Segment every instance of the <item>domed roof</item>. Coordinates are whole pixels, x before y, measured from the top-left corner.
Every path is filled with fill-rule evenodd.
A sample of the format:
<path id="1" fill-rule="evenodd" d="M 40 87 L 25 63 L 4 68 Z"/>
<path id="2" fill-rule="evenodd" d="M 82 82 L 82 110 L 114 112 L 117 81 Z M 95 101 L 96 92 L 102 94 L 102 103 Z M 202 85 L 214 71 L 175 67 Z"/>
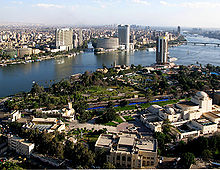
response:
<path id="1" fill-rule="evenodd" d="M 175 110 L 173 108 L 169 107 L 166 108 L 166 109 L 168 113 L 173 114 L 175 113 Z"/>
<path id="2" fill-rule="evenodd" d="M 200 91 L 195 94 L 199 97 L 208 97 L 207 93 L 203 92 L 204 91 Z"/>

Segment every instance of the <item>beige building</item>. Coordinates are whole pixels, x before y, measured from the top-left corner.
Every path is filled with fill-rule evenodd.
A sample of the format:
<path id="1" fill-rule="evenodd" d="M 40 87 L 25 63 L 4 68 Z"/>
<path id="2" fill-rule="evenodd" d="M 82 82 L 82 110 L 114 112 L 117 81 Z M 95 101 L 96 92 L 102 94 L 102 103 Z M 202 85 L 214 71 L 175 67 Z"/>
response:
<path id="1" fill-rule="evenodd" d="M 56 47 L 57 49 L 69 51 L 69 50 L 73 49 L 73 30 L 68 28 L 64 28 L 66 29 L 57 29 L 56 32 Z"/>
<path id="2" fill-rule="evenodd" d="M 163 119 L 161 119 L 158 115 L 150 113 L 145 114 L 141 115 L 140 120 L 146 127 L 150 129 L 154 132 L 162 132 L 162 129 Z"/>
<path id="3" fill-rule="evenodd" d="M 196 95 L 191 98 L 191 101 L 183 101 L 176 104 L 171 105 L 167 105 L 162 108 L 164 109 L 160 109 L 159 112 L 159 116 L 163 118 L 163 119 L 167 119 L 172 122 L 176 122 L 182 120 L 180 119 L 189 120 L 199 119 L 202 115 L 204 113 L 212 111 L 212 99 L 208 97 L 208 95 L 204 92 L 200 91 L 196 93 Z"/>
<path id="4" fill-rule="evenodd" d="M 16 151 L 17 153 L 28 156 L 32 153 L 33 150 L 35 145 L 34 144 L 29 142 L 30 141 L 25 141 L 25 140 L 19 137 L 13 136 L 8 136 L 8 144 L 9 148 Z"/>
<path id="5" fill-rule="evenodd" d="M 108 161 L 114 164 L 118 168 L 152 168 L 156 166 L 157 164 L 157 140 L 154 139 L 150 137 L 143 137 L 136 134 L 126 133 L 115 134 L 104 134 L 100 135 L 95 145 L 96 150 L 103 148 L 110 152 L 107 156 L 107 161 Z"/>
<path id="6" fill-rule="evenodd" d="M 217 124 L 219 124 L 220 122 L 220 111 L 215 111 L 211 112 L 208 112 L 203 114 L 203 116 L 207 118 L 213 122 Z"/>
<path id="7" fill-rule="evenodd" d="M 30 129 L 36 129 L 36 128 L 40 130 L 41 131 L 45 131 L 49 133 L 56 131 L 61 132 L 65 131 L 65 125 L 61 120 L 57 120 L 57 118 L 45 118 L 47 119 L 41 118 L 33 118 L 32 121 L 23 125 L 23 128 Z"/>
<path id="8" fill-rule="evenodd" d="M 18 57 L 20 57 L 29 56 L 33 54 L 33 52 L 32 48 L 19 48 L 18 51 Z"/>
<path id="9" fill-rule="evenodd" d="M 216 132 L 218 128 L 216 123 L 213 122 L 207 119 L 203 118 L 196 120 L 194 120 L 191 122 L 193 126 L 202 132 L 202 134 L 211 134 Z"/>
<path id="10" fill-rule="evenodd" d="M 3 114 L 2 115 L 5 119 L 1 121 L 4 122 L 14 122 L 20 119 L 21 119 L 21 112 L 17 110 L 12 111 L 11 113 Z"/>

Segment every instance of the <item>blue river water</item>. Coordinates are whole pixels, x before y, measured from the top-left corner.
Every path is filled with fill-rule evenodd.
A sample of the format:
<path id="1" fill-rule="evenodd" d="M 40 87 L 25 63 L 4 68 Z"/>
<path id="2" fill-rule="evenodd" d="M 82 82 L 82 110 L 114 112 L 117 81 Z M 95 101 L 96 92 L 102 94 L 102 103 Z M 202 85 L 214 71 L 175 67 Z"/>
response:
<path id="1" fill-rule="evenodd" d="M 54 82 L 59 81 L 72 75 L 78 73 L 82 73 L 86 71 L 94 71 L 98 68 L 102 67 L 102 65 L 111 66 L 116 60 L 116 63 L 121 65 L 124 64 L 128 65 L 132 64 L 136 65 L 141 64 L 142 66 L 146 66 L 155 63 L 155 52 L 148 52 L 145 50 L 141 51 L 137 51 L 128 53 L 113 53 L 96 55 L 92 52 L 87 52 L 83 53 L 71 58 L 63 58 L 57 59 L 47 60 L 40 62 L 16 65 L 13 65 L 5 67 L 0 67 L 0 97 L 2 97 L 15 94 L 16 93 L 24 91 L 28 91 L 31 89 L 33 81 L 37 82 L 42 85 L 48 86 Z M 216 47 L 213 45 L 202 46 L 190 44 L 169 48 L 170 56 L 179 59 L 174 63 L 185 65 L 194 64 L 198 62 L 204 65 L 209 63 L 215 65 L 220 65 L 220 47 Z M 220 43 L 220 40 L 202 37 L 203 36 L 186 36 L 188 41 L 199 42 L 213 42 Z"/>

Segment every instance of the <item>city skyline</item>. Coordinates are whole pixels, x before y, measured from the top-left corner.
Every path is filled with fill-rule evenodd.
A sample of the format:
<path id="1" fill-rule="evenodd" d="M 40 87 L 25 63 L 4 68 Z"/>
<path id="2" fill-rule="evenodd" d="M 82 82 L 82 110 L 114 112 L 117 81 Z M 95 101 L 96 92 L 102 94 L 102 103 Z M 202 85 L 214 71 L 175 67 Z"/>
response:
<path id="1" fill-rule="evenodd" d="M 132 24 L 156 26 L 175 26 L 179 25 L 182 27 L 205 27 L 220 28 L 220 24 L 216 22 L 218 14 L 220 14 L 217 7 L 220 7 L 220 2 L 213 0 L 199 0 L 201 1 L 193 0 L 182 0 L 178 1 L 174 0 L 112 0 L 90 0 L 92 1 L 84 0 L 64 0 L 60 1 L 56 0 L 52 1 L 53 0 L 12 0 L 10 1 L 0 0 L 1 4 L 0 11 L 0 24 L 5 23 L 27 23 L 50 24 L 88 25 L 125 24 Z"/>

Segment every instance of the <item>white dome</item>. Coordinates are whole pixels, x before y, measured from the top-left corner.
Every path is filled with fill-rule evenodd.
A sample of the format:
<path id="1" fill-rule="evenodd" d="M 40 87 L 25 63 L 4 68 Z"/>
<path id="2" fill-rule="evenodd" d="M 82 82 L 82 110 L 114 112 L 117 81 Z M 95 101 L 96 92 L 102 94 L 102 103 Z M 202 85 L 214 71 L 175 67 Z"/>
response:
<path id="1" fill-rule="evenodd" d="M 207 93 L 203 92 L 204 91 L 200 91 L 195 94 L 199 97 L 203 97 L 204 98 L 208 97 Z"/>
<path id="2" fill-rule="evenodd" d="M 166 109 L 168 113 L 173 114 L 175 113 L 175 110 L 173 108 L 169 107 L 166 108 Z"/>

